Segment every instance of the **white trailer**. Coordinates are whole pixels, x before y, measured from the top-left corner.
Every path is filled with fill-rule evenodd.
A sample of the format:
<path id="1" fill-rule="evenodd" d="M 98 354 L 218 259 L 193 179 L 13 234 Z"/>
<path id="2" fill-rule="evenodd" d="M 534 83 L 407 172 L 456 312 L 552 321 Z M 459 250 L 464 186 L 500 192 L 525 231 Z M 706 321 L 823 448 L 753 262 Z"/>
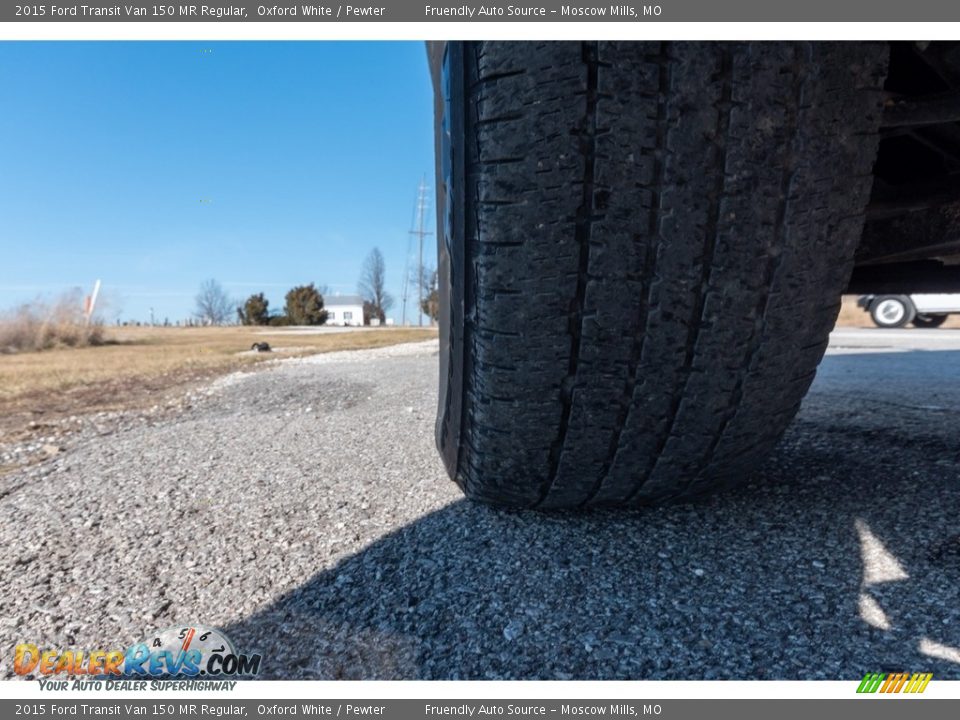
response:
<path id="1" fill-rule="evenodd" d="M 858 305 L 870 313 L 875 324 L 882 328 L 899 328 L 911 323 L 917 327 L 928 328 L 936 328 L 943 324 L 949 314 L 960 313 L 960 293 L 941 293 L 936 294 L 886 295 L 863 295 L 858 300 Z"/>

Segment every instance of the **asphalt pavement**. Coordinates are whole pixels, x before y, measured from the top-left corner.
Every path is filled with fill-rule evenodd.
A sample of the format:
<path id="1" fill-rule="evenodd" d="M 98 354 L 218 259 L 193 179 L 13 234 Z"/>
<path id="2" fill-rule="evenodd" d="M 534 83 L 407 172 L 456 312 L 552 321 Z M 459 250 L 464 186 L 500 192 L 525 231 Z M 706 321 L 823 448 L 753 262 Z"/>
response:
<path id="1" fill-rule="evenodd" d="M 0 480 L 0 573 L 5 585 L 0 612 L 0 674 L 10 676 L 15 643 L 90 648 L 122 648 L 163 627 L 196 623 L 221 627 L 241 652 L 261 652 L 263 676 L 274 678 L 859 679 L 867 671 L 933 672 L 936 678 L 960 678 L 960 330 L 836 330 L 828 355 L 802 411 L 767 464 L 738 488 L 691 504 L 642 511 L 551 514 L 500 511 L 466 502 L 446 477 L 433 444 L 438 353 L 435 342 L 287 360 L 222 379 L 190 397 L 187 409 L 174 416 L 141 417 L 74 438 L 63 453 Z"/>

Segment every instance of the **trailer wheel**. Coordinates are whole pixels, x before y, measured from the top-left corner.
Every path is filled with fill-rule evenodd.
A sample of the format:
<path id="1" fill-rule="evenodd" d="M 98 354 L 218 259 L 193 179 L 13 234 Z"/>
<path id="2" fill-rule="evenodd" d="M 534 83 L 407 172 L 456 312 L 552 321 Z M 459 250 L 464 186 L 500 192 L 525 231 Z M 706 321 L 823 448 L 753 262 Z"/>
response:
<path id="1" fill-rule="evenodd" d="M 918 314 L 913 318 L 912 323 L 915 327 L 922 328 L 937 328 L 943 325 L 947 319 L 947 314 Z"/>
<path id="2" fill-rule="evenodd" d="M 909 296 L 895 295 L 883 295 L 876 297 L 871 306 L 871 317 L 877 326 L 883 328 L 901 328 L 914 321 L 916 317 L 916 310 Z"/>

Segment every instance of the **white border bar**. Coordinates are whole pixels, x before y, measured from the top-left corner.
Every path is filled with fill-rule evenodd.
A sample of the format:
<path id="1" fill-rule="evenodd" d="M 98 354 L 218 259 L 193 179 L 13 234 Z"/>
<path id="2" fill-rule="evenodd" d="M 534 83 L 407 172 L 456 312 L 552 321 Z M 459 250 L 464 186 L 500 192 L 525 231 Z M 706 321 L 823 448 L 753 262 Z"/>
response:
<path id="1" fill-rule="evenodd" d="M 668 22 L 504 22 L 395 22 L 391 23 L 365 22 L 324 23 L 320 22 L 82 22 L 10 23 L 0 24 L 0 40 L 422 40 L 468 40 L 493 38 L 515 40 L 653 39 L 688 40 L 867 40 L 947 40 L 960 38 L 960 23 L 784 23 L 766 22 L 744 23 Z"/>

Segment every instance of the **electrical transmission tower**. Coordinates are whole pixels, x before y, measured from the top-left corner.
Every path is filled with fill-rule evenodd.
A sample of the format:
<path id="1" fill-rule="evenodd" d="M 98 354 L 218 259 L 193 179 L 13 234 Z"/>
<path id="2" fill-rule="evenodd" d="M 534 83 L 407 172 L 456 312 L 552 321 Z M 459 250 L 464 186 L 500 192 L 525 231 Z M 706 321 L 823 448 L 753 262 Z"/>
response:
<path id="1" fill-rule="evenodd" d="M 405 257 L 405 262 L 402 291 L 402 310 L 401 325 L 406 327 L 406 312 L 409 290 L 409 283 L 411 272 L 413 230 L 408 232 L 408 240 Z M 417 217 L 419 210 L 420 197 L 418 187 L 418 193 L 414 204 L 410 222 L 410 228 L 415 228 L 417 224 Z"/>
<path id="2" fill-rule="evenodd" d="M 432 235 L 432 233 L 424 230 L 424 226 L 427 203 L 427 188 L 425 175 L 421 180 L 418 190 L 417 209 L 417 230 L 410 230 L 410 234 L 418 237 L 419 250 L 418 253 L 418 276 L 417 280 L 418 290 L 418 301 L 417 308 L 418 326 L 422 326 L 423 314 L 423 294 L 424 286 L 423 249 L 423 241 L 425 236 Z"/>

